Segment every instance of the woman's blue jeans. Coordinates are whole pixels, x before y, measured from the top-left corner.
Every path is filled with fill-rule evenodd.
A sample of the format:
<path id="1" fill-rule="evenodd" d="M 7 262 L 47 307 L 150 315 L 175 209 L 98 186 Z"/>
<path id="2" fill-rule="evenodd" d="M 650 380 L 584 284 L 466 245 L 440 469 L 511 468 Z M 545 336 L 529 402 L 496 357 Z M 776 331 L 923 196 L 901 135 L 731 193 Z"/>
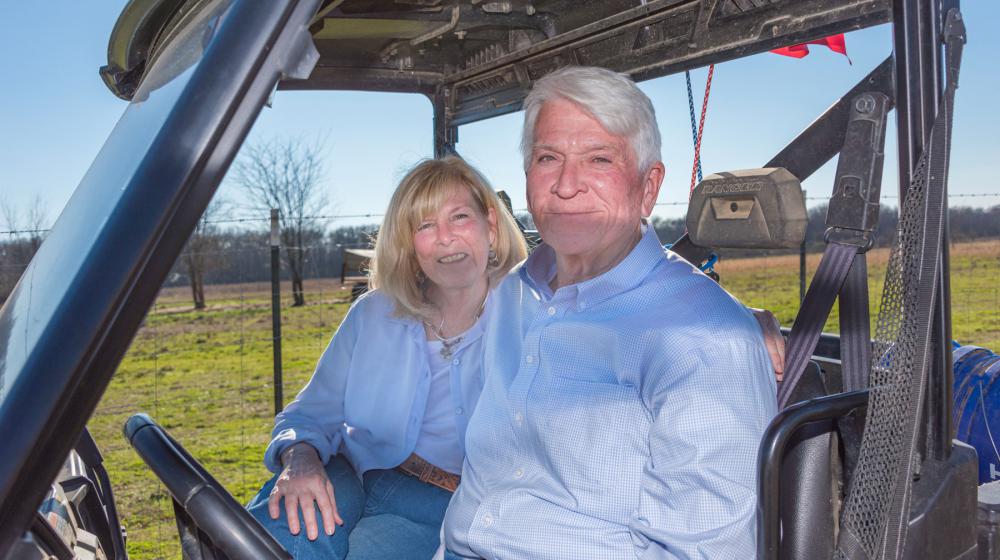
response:
<path id="1" fill-rule="evenodd" d="M 325 466 L 334 490 L 338 511 L 344 522 L 331 537 L 323 532 L 320 511 L 316 509 L 316 517 L 319 524 L 319 537 L 314 541 L 308 540 L 303 522 L 299 535 L 291 535 L 282 502 L 280 519 L 274 520 L 269 516 L 267 501 L 277 477 L 266 483 L 247 506 L 250 513 L 298 560 L 326 559 L 337 560 L 430 559 L 435 552 L 440 542 L 440 528 L 451 493 L 394 470 L 375 470 L 366 472 L 360 481 L 348 461 L 338 455 Z"/>

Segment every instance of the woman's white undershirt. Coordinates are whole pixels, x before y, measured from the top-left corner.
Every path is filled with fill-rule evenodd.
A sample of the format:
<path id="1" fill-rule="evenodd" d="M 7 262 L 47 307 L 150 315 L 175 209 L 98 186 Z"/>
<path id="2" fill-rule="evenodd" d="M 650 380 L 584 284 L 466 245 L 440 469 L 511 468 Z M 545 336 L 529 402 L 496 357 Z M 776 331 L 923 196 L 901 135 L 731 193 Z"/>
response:
<path id="1" fill-rule="evenodd" d="M 452 361 L 461 351 L 446 359 L 440 354 L 444 344 L 438 340 L 427 340 L 426 344 L 431 374 L 430 388 L 423 421 L 414 452 L 425 460 L 442 469 L 460 475 L 464 458 L 458 437 L 458 432 L 451 392 L 451 373 Z"/>

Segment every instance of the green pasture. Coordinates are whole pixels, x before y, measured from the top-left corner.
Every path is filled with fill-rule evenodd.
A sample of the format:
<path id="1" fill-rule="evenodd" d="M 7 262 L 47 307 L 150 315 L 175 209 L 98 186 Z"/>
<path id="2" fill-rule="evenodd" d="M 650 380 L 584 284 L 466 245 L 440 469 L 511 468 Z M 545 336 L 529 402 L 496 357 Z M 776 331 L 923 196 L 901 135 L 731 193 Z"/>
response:
<path id="1" fill-rule="evenodd" d="M 273 420 L 273 387 L 270 296 L 267 285 L 208 287 L 206 310 L 193 312 L 186 289 L 165 289 L 137 335 L 88 426 L 102 449 L 126 531 L 131 559 L 181 558 L 171 503 L 164 489 L 124 440 L 121 429 L 127 417 L 136 412 L 147 412 L 177 439 L 244 504 L 269 475 L 261 461 Z M 282 308 L 285 402 L 290 401 L 308 378 L 314 364 L 348 309 L 349 292 L 315 282 L 307 283 L 307 306 Z M 290 294 L 287 284 L 283 293 Z"/>
<path id="2" fill-rule="evenodd" d="M 955 244 L 951 248 L 951 278 L 953 338 L 963 344 L 975 344 L 1000 351 L 1000 240 L 992 240 Z M 799 256 L 794 254 L 742 259 L 723 260 L 715 267 L 721 276 L 723 286 L 749 306 L 769 309 L 777 316 L 783 325 L 790 326 L 798 310 L 799 302 Z M 889 255 L 888 249 L 875 249 L 869 253 L 868 259 L 870 307 L 873 332 L 878 311 L 886 267 Z M 824 330 L 828 332 L 839 332 L 839 315 L 836 304 Z M 820 254 L 810 254 L 807 258 L 807 283 L 820 260 Z"/>
<path id="3" fill-rule="evenodd" d="M 192 311 L 186 288 L 164 289 L 121 365 L 89 425 L 104 455 L 128 537 L 129 555 L 136 560 L 181 557 L 170 501 L 163 488 L 120 435 L 125 418 L 136 412 L 146 412 L 166 428 L 244 504 L 269 475 L 260 460 L 269 437 L 273 411 L 270 294 L 265 283 L 208 287 L 206 310 Z M 1000 241 L 959 244 L 952 247 L 952 297 L 955 339 L 1000 350 Z M 349 293 L 334 281 L 306 282 L 306 307 L 282 309 L 285 402 L 290 401 L 308 378 L 315 362 L 347 310 Z M 771 309 L 785 326 L 790 324 L 798 307 L 798 256 L 781 256 L 724 260 L 717 267 L 725 287 L 748 305 Z M 870 271 L 875 314 L 887 255 L 883 249 L 872 252 Z M 814 269 L 819 256 L 809 256 L 809 270 Z M 827 329 L 837 331 L 836 311 Z M 283 292 L 290 301 L 288 286 Z"/>

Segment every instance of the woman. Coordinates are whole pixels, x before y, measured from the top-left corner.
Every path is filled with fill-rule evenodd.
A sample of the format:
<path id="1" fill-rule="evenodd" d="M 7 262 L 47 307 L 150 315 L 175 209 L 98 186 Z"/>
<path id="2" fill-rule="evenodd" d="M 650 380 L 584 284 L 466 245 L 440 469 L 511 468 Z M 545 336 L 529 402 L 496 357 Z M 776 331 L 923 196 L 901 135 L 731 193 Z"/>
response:
<path id="1" fill-rule="evenodd" d="M 405 176 L 394 193 L 377 239 L 371 279 L 374 290 L 357 301 L 346 316 L 305 388 L 278 417 L 265 457 L 266 466 L 278 475 L 265 485 L 247 508 L 297 558 L 365 559 L 429 558 L 438 546 L 440 524 L 461 470 L 465 427 L 484 383 L 479 365 L 483 317 L 489 313 L 489 292 L 511 267 L 526 256 L 525 243 L 515 223 L 481 175 L 457 156 L 421 162 Z"/>

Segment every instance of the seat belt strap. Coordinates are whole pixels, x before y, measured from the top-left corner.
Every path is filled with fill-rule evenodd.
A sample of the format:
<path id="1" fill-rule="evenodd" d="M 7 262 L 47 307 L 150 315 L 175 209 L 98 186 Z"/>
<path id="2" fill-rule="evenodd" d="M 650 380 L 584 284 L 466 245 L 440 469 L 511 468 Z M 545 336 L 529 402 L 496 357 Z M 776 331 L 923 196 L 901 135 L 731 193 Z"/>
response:
<path id="1" fill-rule="evenodd" d="M 844 393 L 867 388 L 871 362 L 871 345 L 869 299 L 866 258 L 865 254 L 857 254 L 841 290 L 839 298 L 840 314 L 840 351 Z"/>
<path id="2" fill-rule="evenodd" d="M 786 347 L 786 357 L 785 378 L 778 389 L 778 406 L 780 410 L 788 405 L 790 397 L 802 376 L 815 348 L 834 303 L 851 269 L 858 251 L 857 246 L 831 241 L 826 247 L 815 275 L 810 284 L 790 333 Z"/>
<path id="3" fill-rule="evenodd" d="M 871 343 L 866 254 L 860 253 L 855 256 L 853 265 L 843 285 L 839 296 L 840 314 L 840 349 L 842 380 L 842 390 L 846 392 L 858 390 L 868 387 L 871 368 L 872 342 Z M 849 481 L 857 463 L 864 418 L 853 414 L 837 420 L 841 438 L 845 441 L 843 463 L 845 479 Z"/>
<path id="4" fill-rule="evenodd" d="M 864 254 L 871 246 L 879 215 L 879 200 L 887 116 L 892 101 L 881 92 L 863 92 L 854 97 L 826 218 L 827 229 L 824 236 L 827 243 L 820 265 L 805 296 L 786 345 L 786 378 L 778 392 L 778 408 L 786 407 L 816 346 L 834 302 L 840 294 L 841 323 L 848 335 L 846 353 L 850 355 L 846 372 L 850 388 L 864 387 L 868 372 L 864 365 L 869 339 L 867 289 L 867 269 Z M 842 357 L 845 350 L 842 338 Z"/>

